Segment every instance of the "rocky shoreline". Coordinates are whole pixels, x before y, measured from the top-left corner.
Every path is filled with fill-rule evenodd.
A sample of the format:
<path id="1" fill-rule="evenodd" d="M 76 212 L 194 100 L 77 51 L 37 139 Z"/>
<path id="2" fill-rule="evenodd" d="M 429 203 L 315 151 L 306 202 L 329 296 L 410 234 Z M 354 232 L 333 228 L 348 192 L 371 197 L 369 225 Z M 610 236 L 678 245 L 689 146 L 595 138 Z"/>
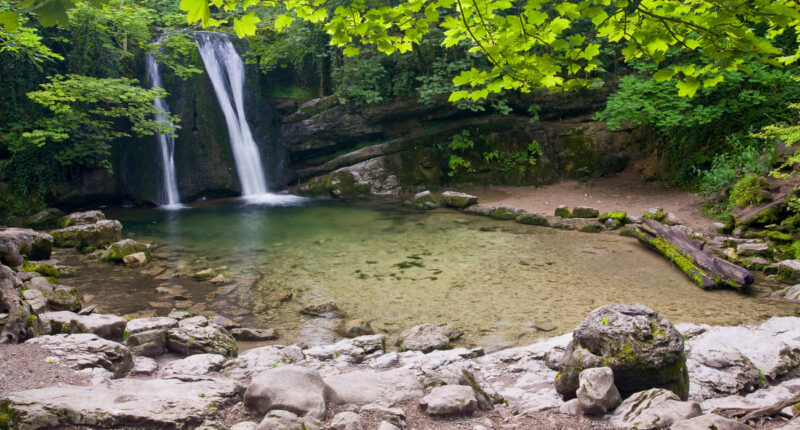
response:
<path id="1" fill-rule="evenodd" d="M 756 428 L 800 429 L 800 422 L 786 420 L 798 414 L 794 397 L 800 389 L 800 317 L 774 317 L 760 324 L 730 327 L 670 323 L 644 306 L 606 305 L 592 312 L 575 332 L 488 354 L 481 349 L 450 348 L 450 341 L 459 335 L 457 328 L 425 324 L 403 331 L 396 346 L 388 346 L 385 334 L 372 334 L 353 322 L 349 339 L 311 348 L 301 344 L 260 346 L 240 353 L 237 340 L 275 337 L 269 330 L 241 328 L 225 317 L 173 309 L 168 316 L 129 319 L 82 307 L 76 290 L 58 285 L 58 276 L 69 276 L 69 268 L 49 259 L 51 247 L 74 247 L 104 260 L 138 267 L 153 257 L 148 245 L 121 239 L 121 224 L 96 211 L 67 215 L 50 235 L 20 228 L 0 231 L 3 304 L 1 358 L 4 383 L 0 385 L 0 428 L 175 428 L 296 429 L 501 428 L 751 428 L 729 418 L 746 418 L 750 412 L 791 402 L 747 421 Z M 652 221 L 614 212 L 603 214 L 593 208 L 558 208 L 559 216 L 549 217 L 508 207 L 480 207 L 473 196 L 449 192 L 436 199 L 429 193 L 420 193 L 409 204 L 428 209 L 440 203 L 472 213 L 529 224 L 597 231 L 637 231 Z M 318 315 L 335 311 L 335 304 L 321 303 L 304 310 Z M 218 274 L 197 272 L 195 276 L 213 283 Z M 670 228 L 687 236 L 698 236 L 676 223 Z M 648 214 L 670 223 L 669 215 L 656 212 Z"/>

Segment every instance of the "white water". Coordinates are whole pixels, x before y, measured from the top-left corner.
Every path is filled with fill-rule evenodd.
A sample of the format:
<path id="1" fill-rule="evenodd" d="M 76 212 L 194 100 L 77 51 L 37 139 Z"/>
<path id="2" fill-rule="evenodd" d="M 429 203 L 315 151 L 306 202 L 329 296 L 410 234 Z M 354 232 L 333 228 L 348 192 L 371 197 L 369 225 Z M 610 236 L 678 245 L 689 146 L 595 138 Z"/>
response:
<path id="1" fill-rule="evenodd" d="M 162 158 L 162 193 L 160 197 L 160 204 L 167 209 L 175 209 L 184 207 L 180 204 L 180 197 L 178 189 L 174 159 L 174 152 L 175 146 L 174 137 L 170 135 L 158 134 L 158 140 L 160 145 Z M 159 65 L 153 55 L 147 55 L 145 59 L 146 71 L 152 87 L 163 87 L 159 69 Z M 156 108 L 166 113 L 169 113 L 169 107 L 163 98 L 158 98 L 153 101 Z M 164 116 L 156 115 L 156 121 L 165 121 Z M 160 43 L 160 39 L 155 42 Z"/>
<path id="2" fill-rule="evenodd" d="M 214 33 L 196 33 L 196 41 L 207 73 L 211 81 L 226 121 L 232 150 L 244 198 L 248 201 L 252 200 L 256 203 L 275 204 L 292 196 L 271 195 L 268 192 L 260 155 L 245 116 L 244 101 L 244 87 L 245 75 L 243 62 L 227 35 Z"/>

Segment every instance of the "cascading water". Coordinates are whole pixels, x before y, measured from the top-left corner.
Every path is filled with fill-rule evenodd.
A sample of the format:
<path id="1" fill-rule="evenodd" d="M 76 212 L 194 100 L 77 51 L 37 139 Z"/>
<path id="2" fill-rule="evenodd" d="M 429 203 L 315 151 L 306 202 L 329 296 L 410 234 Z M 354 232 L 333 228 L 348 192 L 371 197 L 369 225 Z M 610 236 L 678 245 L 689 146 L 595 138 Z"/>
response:
<path id="1" fill-rule="evenodd" d="M 164 207 L 170 209 L 181 208 L 180 199 L 177 183 L 174 155 L 175 144 L 173 136 L 170 135 L 158 134 L 158 139 L 160 146 L 162 158 L 162 188 L 162 194 L 160 197 L 160 204 Z M 151 85 L 151 87 L 163 87 L 159 69 L 159 65 L 154 55 L 147 54 L 145 58 L 146 71 Z M 158 98 L 154 100 L 156 108 L 166 113 L 170 112 L 166 101 L 162 98 Z M 164 116 L 156 115 L 156 121 L 165 121 Z M 163 38 L 160 38 L 155 41 L 158 46 Z"/>

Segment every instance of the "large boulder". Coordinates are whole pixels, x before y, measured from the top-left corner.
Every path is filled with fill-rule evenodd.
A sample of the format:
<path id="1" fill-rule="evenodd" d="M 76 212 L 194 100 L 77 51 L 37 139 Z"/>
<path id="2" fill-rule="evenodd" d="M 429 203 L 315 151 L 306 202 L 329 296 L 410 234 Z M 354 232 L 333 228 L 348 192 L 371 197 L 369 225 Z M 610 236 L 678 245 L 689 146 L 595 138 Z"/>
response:
<path id="1" fill-rule="evenodd" d="M 555 388 L 566 400 L 575 397 L 579 384 L 579 374 L 583 369 L 606 366 L 613 370 L 615 384 L 623 397 L 639 391 L 657 387 L 671 390 L 682 399 L 687 399 L 689 391 L 689 380 L 682 336 L 669 322 L 654 311 L 642 305 L 629 305 L 611 304 L 593 310 L 573 333 L 573 340 L 568 346 L 558 366 L 559 370 L 555 380 Z"/>
<path id="2" fill-rule="evenodd" d="M 106 218 L 103 212 L 98 210 L 90 210 L 92 211 L 75 212 L 62 217 L 58 221 L 58 226 L 61 228 L 77 225 L 93 224 Z"/>
<path id="3" fill-rule="evenodd" d="M 18 392 L 6 395 L 0 402 L 11 414 L 11 428 L 66 428 L 79 427 L 102 428 L 148 428 L 173 429 L 196 428 L 204 421 L 217 415 L 218 411 L 239 400 L 239 389 L 233 381 L 219 378 L 194 378 L 185 381 L 178 379 L 132 379 L 124 378 L 91 387 L 66 385 Z"/>
<path id="4" fill-rule="evenodd" d="M 399 337 L 397 344 L 401 350 L 409 350 L 427 352 L 438 349 L 445 349 L 449 347 L 450 338 L 448 335 L 448 326 L 435 326 L 431 324 L 423 324 L 411 328 L 402 332 Z"/>
<path id="5" fill-rule="evenodd" d="M 611 418 L 611 424 L 618 428 L 644 430 L 665 429 L 678 422 L 702 415 L 701 406 L 696 402 L 688 402 L 682 401 L 671 391 L 656 388 L 634 394 L 624 401 L 614 412 Z"/>
<path id="6" fill-rule="evenodd" d="M 443 385 L 435 388 L 420 401 L 419 405 L 422 410 L 431 415 L 466 415 L 474 413 L 477 409 L 477 400 L 471 387 L 462 385 Z"/>
<path id="7" fill-rule="evenodd" d="M 43 293 L 46 299 L 47 304 L 50 309 L 58 311 L 63 310 L 67 311 L 78 312 L 82 307 L 81 303 L 77 295 L 77 289 L 61 285 L 55 287 L 52 292 Z"/>
<path id="8" fill-rule="evenodd" d="M 55 246 L 67 248 L 74 247 L 84 251 L 90 251 L 104 247 L 120 240 L 122 227 L 121 222 L 114 220 L 102 220 L 93 224 L 75 225 L 68 227 L 51 231 Z"/>
<path id="9" fill-rule="evenodd" d="M 318 373 L 314 370 L 298 366 L 291 365 L 276 368 L 266 371 L 253 378 L 244 395 L 245 404 L 262 414 L 274 410 L 285 410 L 301 416 L 309 415 L 319 419 L 324 418 L 326 407 L 326 385 Z"/>
<path id="10" fill-rule="evenodd" d="M 614 383 L 614 375 L 612 370 L 606 367 L 584 369 L 579 376 L 579 387 L 576 394 L 580 409 L 584 413 L 588 415 L 601 415 L 617 407 L 622 401 L 620 394 Z"/>
<path id="11" fill-rule="evenodd" d="M 221 326 L 211 323 L 204 317 L 195 317 L 179 321 L 178 327 L 170 329 L 167 334 L 167 347 L 170 351 L 187 356 L 195 354 L 212 353 L 235 357 L 238 349 L 237 343 L 230 333 Z"/>
<path id="12" fill-rule="evenodd" d="M 72 319 L 70 323 L 73 331 L 81 333 L 91 333 L 106 339 L 116 340 L 122 338 L 126 327 L 126 320 L 119 316 L 107 314 L 101 314 L 93 313 L 89 315 L 77 315 Z"/>
<path id="13" fill-rule="evenodd" d="M 24 261 L 24 256 L 31 260 L 45 260 L 50 258 L 54 240 L 51 235 L 34 231 L 35 230 L 16 228 L 8 228 L 0 232 L 0 262 L 11 267 L 17 267 L 22 265 Z"/>
<path id="14" fill-rule="evenodd" d="M 47 336 L 43 336 L 29 340 L 27 343 L 34 344 L 48 350 L 71 367 L 77 370 L 89 368 L 102 368 L 112 373 L 115 377 L 119 378 L 127 374 L 133 366 L 133 361 L 131 353 L 126 347 L 118 343 L 103 339 L 93 334 L 85 333 L 83 334 L 62 334 Z"/>
<path id="15" fill-rule="evenodd" d="M 124 257 L 141 252 L 143 252 L 147 258 L 151 258 L 152 255 L 150 249 L 150 245 L 130 239 L 125 239 L 112 243 L 109 247 L 101 256 L 101 260 L 105 261 L 118 262 L 123 261 Z"/>

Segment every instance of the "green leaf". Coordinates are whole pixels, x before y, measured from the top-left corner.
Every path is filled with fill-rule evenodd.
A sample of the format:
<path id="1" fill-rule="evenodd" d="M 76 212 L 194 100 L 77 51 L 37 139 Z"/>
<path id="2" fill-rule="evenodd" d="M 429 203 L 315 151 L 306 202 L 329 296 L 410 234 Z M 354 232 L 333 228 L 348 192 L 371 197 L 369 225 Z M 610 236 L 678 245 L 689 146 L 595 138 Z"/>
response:
<path id="1" fill-rule="evenodd" d="M 200 21 L 204 26 L 208 21 L 210 17 L 210 12 L 208 4 L 206 0 L 181 0 L 179 5 L 180 9 L 187 12 L 187 22 L 190 24 Z"/>
<path id="2" fill-rule="evenodd" d="M 260 22 L 260 19 L 251 12 L 251 13 L 245 15 L 240 18 L 234 20 L 234 29 L 238 37 L 242 38 L 246 36 L 251 36 L 255 35 L 257 27 L 256 24 Z"/>
<path id="3" fill-rule="evenodd" d="M 0 15 L 0 24 L 2 24 L 8 32 L 16 32 L 19 25 L 19 17 L 16 13 L 12 12 L 2 12 Z"/>
<path id="4" fill-rule="evenodd" d="M 724 77 L 721 73 L 710 78 L 705 79 L 703 80 L 703 84 L 704 88 L 708 88 L 716 86 L 718 84 L 724 80 Z"/>
<path id="5" fill-rule="evenodd" d="M 681 97 L 687 97 L 692 98 L 700 87 L 700 82 L 697 78 L 690 76 L 686 76 L 675 85 L 679 89 L 678 96 Z"/>
<path id="6" fill-rule="evenodd" d="M 675 70 L 667 69 L 662 69 L 660 70 L 659 70 L 653 74 L 653 78 L 658 82 L 662 82 L 671 80 L 674 76 L 676 74 Z"/>
<path id="7" fill-rule="evenodd" d="M 359 55 L 360 51 L 361 50 L 357 47 L 353 46 L 346 46 L 343 50 L 343 54 L 346 56 L 351 57 Z"/>
<path id="8" fill-rule="evenodd" d="M 295 18 L 285 15 L 278 15 L 275 20 L 274 24 L 274 28 L 279 31 L 283 30 L 282 29 L 290 27 L 295 19 Z"/>

